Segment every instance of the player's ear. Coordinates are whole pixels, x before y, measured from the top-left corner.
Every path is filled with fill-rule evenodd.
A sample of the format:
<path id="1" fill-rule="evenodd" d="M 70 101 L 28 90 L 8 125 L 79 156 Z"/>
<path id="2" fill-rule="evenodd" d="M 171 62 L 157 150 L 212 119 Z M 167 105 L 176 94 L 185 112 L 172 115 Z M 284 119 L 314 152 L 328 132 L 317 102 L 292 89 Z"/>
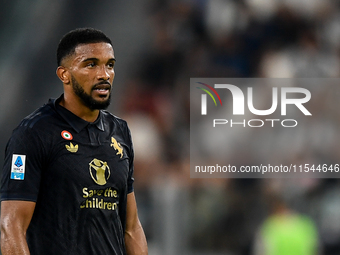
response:
<path id="1" fill-rule="evenodd" d="M 68 70 L 66 70 L 68 69 L 62 66 L 59 66 L 56 71 L 56 73 L 60 80 L 65 84 L 69 84 L 70 82 L 70 75 Z"/>

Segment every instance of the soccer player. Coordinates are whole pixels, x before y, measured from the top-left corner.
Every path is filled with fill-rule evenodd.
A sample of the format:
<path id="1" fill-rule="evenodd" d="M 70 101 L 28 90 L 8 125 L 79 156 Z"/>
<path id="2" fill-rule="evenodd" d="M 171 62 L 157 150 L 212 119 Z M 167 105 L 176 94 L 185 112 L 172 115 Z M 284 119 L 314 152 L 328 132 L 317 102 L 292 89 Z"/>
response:
<path id="1" fill-rule="evenodd" d="M 52 255 L 108 255 L 144 255 L 148 253 L 146 239 L 137 214 L 137 209 L 133 187 L 133 161 L 134 155 L 130 133 L 126 122 L 104 110 L 109 106 L 114 74 L 115 58 L 111 40 L 100 31 L 90 28 L 81 28 L 69 32 L 61 39 L 57 51 L 57 75 L 63 84 L 64 92 L 58 99 L 53 99 L 24 119 L 14 131 L 7 145 L 1 185 L 1 250 L 3 255 L 15 254 Z"/>

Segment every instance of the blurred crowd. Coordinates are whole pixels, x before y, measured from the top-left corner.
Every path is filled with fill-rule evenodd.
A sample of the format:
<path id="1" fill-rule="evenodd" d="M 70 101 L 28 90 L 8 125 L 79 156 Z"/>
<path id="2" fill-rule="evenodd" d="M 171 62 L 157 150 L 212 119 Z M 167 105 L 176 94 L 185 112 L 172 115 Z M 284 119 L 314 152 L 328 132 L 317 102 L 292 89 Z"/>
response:
<path id="1" fill-rule="evenodd" d="M 269 202 L 274 193 L 278 200 L 284 200 L 288 211 L 307 216 L 316 232 L 313 243 L 317 244 L 311 252 L 327 255 L 340 254 L 340 182 L 336 179 L 189 179 L 189 91 L 190 77 L 229 77 L 296 78 L 310 77 L 321 78 L 337 78 L 340 72 L 340 2 L 324 0 L 183 0 L 148 1 L 148 18 L 153 42 L 134 60 L 129 79 L 125 82 L 121 105 L 123 117 L 129 121 L 133 135 L 136 154 L 135 172 L 137 194 L 141 217 L 151 244 L 157 244 L 159 254 L 183 254 L 186 250 L 199 254 L 256 254 L 256 236 L 261 229 L 261 225 L 273 212 Z M 337 163 L 339 140 L 336 135 L 340 115 L 335 106 L 326 105 L 331 111 L 323 124 L 307 127 L 315 129 L 312 137 L 306 137 L 301 133 L 289 138 L 283 133 L 280 146 L 287 149 L 286 160 L 291 163 L 302 161 Z M 265 131 L 256 144 L 246 146 L 239 157 L 230 157 L 231 162 L 253 164 L 260 152 L 256 148 L 272 146 Z M 333 153 L 325 153 L 323 146 L 311 154 L 303 149 L 319 143 L 320 138 Z M 323 100 L 340 95 L 321 90 Z M 245 141 L 244 134 L 235 135 L 234 141 Z M 313 105 L 314 112 L 322 112 L 317 105 Z M 231 152 L 236 144 L 230 143 Z"/>

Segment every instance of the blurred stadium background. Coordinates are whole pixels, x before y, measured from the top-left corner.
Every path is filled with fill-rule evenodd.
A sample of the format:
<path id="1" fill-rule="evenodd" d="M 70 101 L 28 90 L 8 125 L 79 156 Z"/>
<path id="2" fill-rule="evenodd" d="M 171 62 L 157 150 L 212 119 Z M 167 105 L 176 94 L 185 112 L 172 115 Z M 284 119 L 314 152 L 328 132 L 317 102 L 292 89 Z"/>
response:
<path id="1" fill-rule="evenodd" d="M 190 77 L 272 77 L 278 78 L 313 77 L 326 77 L 337 78 L 340 74 L 340 1 L 334 0 L 148 0 L 112 1 L 20 0 L 10 1 L 2 0 L 0 11 L 0 153 L 4 154 L 5 146 L 12 130 L 20 120 L 52 97 L 58 97 L 62 90 L 62 85 L 55 75 L 56 66 L 55 53 L 58 42 L 62 35 L 74 28 L 87 26 L 101 29 L 113 40 L 117 61 L 112 104 L 108 110 L 129 121 L 135 148 L 135 187 L 140 217 L 148 239 L 150 255 L 167 255 L 184 254 L 215 255 L 219 254 L 234 255 L 259 254 L 258 243 L 259 229 L 274 207 L 284 201 L 285 207 L 308 216 L 316 227 L 320 254 L 329 255 L 340 254 L 340 184 L 338 179 L 297 179 L 293 180 L 261 179 L 189 179 L 189 87 Z M 330 140 L 336 137 L 336 131 L 315 127 L 315 141 L 326 134 Z M 327 163 L 337 159 L 339 148 L 334 148 L 334 155 L 318 155 Z M 330 116 L 338 123 L 340 115 L 336 112 Z M 3 155 L 0 160 L 3 165 Z"/>

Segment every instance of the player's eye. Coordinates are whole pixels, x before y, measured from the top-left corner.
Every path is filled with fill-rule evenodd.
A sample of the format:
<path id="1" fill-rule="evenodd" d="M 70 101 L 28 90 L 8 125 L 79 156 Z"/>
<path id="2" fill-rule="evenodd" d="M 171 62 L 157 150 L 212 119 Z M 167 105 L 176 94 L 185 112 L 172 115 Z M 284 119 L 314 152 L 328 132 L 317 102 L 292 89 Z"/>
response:
<path id="1" fill-rule="evenodd" d="M 89 67 L 94 67 L 95 65 L 95 63 L 93 62 L 91 62 L 86 65 Z"/>
<path id="2" fill-rule="evenodd" d="M 108 63 L 108 67 L 113 68 L 114 67 L 114 63 L 113 62 L 109 62 L 111 63 Z"/>

